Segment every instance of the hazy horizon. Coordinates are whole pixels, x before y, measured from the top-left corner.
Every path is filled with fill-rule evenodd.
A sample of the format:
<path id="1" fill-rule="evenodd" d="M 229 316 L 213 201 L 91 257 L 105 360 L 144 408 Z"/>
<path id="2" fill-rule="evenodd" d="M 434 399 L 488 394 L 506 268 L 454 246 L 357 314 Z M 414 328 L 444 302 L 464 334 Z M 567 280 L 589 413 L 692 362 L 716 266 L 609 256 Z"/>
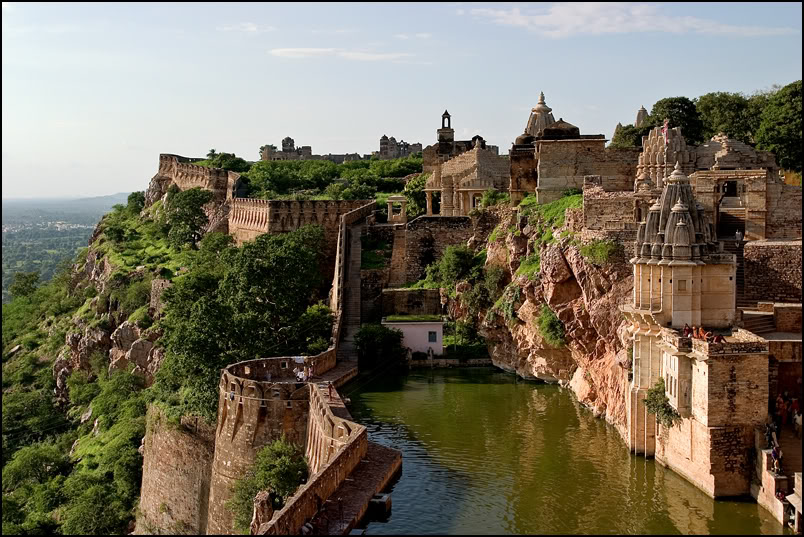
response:
<path id="1" fill-rule="evenodd" d="M 3 94 L 2 197 L 8 198 L 85 197 L 146 189 L 157 168 L 160 152 L 201 158 L 212 148 L 256 161 L 261 144 L 279 145 L 286 135 L 300 145 L 310 145 L 315 154 L 377 151 L 382 134 L 426 145 L 434 143 L 442 112 L 449 109 L 458 140 L 479 134 L 505 154 L 522 130 L 541 90 L 554 115 L 580 127 L 582 133 L 611 135 L 617 123 L 632 124 L 641 104 L 648 108 L 660 98 L 683 95 L 692 98 L 714 91 L 750 93 L 802 79 L 801 4 L 463 4 L 198 4 L 189 9 L 183 4 L 35 4 L 3 2 Z"/>

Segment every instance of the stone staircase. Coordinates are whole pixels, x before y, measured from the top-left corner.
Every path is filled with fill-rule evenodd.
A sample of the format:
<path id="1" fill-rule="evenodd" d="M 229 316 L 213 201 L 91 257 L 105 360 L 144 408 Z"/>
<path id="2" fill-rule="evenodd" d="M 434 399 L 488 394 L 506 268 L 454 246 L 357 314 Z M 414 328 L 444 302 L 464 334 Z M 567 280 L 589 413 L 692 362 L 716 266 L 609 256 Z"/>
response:
<path id="1" fill-rule="evenodd" d="M 722 205 L 719 212 L 718 233 L 718 237 L 731 238 L 735 237 L 735 233 L 739 230 L 744 233 L 745 229 L 745 208 L 724 208 Z"/>
<path id="2" fill-rule="evenodd" d="M 744 328 L 758 335 L 775 331 L 775 323 L 773 313 L 757 312 L 745 312 L 744 310 L 743 317 Z"/>
<path id="3" fill-rule="evenodd" d="M 736 272 L 735 276 L 736 284 L 736 307 L 739 309 L 755 309 L 757 305 L 757 301 L 748 299 L 745 296 L 744 256 L 744 241 L 739 242 L 726 239 L 728 240 L 722 240 L 725 252 L 735 254 L 736 258 Z"/>
<path id="4" fill-rule="evenodd" d="M 348 231 L 348 261 L 346 268 L 343 310 L 343 323 L 341 329 L 341 339 L 337 354 L 337 361 L 357 361 L 357 355 L 354 337 L 360 328 L 361 306 L 361 282 L 360 277 L 361 255 L 361 239 L 360 241 L 362 222 L 351 226 Z"/>

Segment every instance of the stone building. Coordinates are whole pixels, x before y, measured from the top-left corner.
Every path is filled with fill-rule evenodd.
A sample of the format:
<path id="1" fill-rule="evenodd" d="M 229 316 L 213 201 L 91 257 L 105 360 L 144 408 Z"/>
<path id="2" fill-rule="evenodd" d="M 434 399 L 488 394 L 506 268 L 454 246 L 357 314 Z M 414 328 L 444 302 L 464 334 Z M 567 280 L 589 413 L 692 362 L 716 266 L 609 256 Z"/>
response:
<path id="1" fill-rule="evenodd" d="M 630 190 L 635 175 L 638 149 L 607 149 L 605 135 L 582 135 L 579 128 L 561 119 L 554 121 L 551 108 L 545 104 L 544 95 L 540 94 L 539 103 L 532 110 L 523 134 L 517 137 L 509 152 L 510 158 L 510 181 L 509 190 L 512 203 L 517 205 L 527 194 L 535 194 L 539 203 L 548 203 L 560 198 L 568 188 L 582 189 L 585 175 L 599 175 L 608 190 Z"/>
<path id="2" fill-rule="evenodd" d="M 425 186 L 427 205 L 427 216 L 433 216 L 434 194 L 440 202 L 439 215 L 444 216 L 466 216 L 478 206 L 484 192 L 491 188 L 503 192 L 508 185 L 510 168 L 507 160 L 498 156 L 495 152 L 483 148 L 482 139 L 478 137 L 475 140 L 475 147 L 470 151 L 461 154 L 443 163 L 437 163 Z"/>
<path id="3" fill-rule="evenodd" d="M 768 344 L 764 339 L 746 330 L 736 328 L 736 273 L 734 256 L 718 247 L 712 224 L 697 202 L 689 179 L 678 164 L 667 179 L 660 198 L 651 206 L 646 219 L 639 224 L 633 260 L 634 282 L 633 303 L 621 308 L 630 324 L 628 329 L 633 345 L 633 376 L 627 396 L 628 445 L 633 452 L 655 457 L 715 498 L 749 493 L 751 462 L 749 458 L 754 428 L 764 423 L 768 398 Z M 672 407 L 681 417 L 680 423 L 672 427 L 662 427 L 643 405 L 646 393 L 660 378 L 664 379 L 665 393 Z M 687 323 L 726 335 L 724 343 L 712 343 L 683 336 L 681 331 Z"/>
<path id="4" fill-rule="evenodd" d="M 380 160 L 385 160 L 406 157 L 422 151 L 422 143 L 415 143 L 411 144 L 402 140 L 397 142 L 395 138 L 383 135 L 380 140 L 380 148 L 377 154 Z"/>
<path id="5" fill-rule="evenodd" d="M 435 168 L 437 164 L 442 163 L 473 148 L 477 140 L 479 140 L 483 148 L 487 149 L 496 155 L 500 154 L 497 146 L 487 145 L 483 138 L 478 135 L 474 136 L 471 140 L 455 140 L 455 135 L 454 130 L 451 126 L 451 116 L 446 110 L 442 116 L 442 121 L 441 128 L 437 129 L 437 143 L 426 147 L 422 150 L 423 166 L 423 172 L 432 172 Z"/>
<path id="6" fill-rule="evenodd" d="M 296 147 L 294 139 L 286 136 L 282 141 L 282 148 L 279 152 L 275 146 L 269 144 L 261 147 L 260 158 L 264 161 L 284 161 L 307 160 L 328 160 L 339 164 L 344 162 L 369 158 L 366 156 L 361 157 L 358 153 L 344 154 L 336 154 L 316 155 L 312 154 L 311 146 L 306 146 Z"/>

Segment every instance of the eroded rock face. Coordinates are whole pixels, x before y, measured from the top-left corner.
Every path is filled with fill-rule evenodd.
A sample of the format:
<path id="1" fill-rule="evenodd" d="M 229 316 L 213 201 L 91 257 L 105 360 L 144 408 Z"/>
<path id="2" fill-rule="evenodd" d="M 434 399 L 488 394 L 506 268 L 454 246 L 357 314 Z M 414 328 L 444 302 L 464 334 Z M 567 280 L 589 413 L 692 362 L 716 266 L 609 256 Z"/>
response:
<path id="1" fill-rule="evenodd" d="M 526 378 L 560 383 L 571 388 L 580 401 L 599 417 L 603 417 L 623 432 L 626 422 L 624 393 L 627 388 L 628 361 L 621 337 L 621 327 L 624 323 L 618 307 L 629 299 L 632 289 L 632 269 L 623 258 L 598 266 L 585 259 L 569 239 L 539 247 L 540 271 L 533 281 L 515 273 L 521 262 L 539 244 L 530 241 L 532 229 L 521 220 L 514 223 L 505 237 L 487 245 L 487 265 L 503 266 L 517 289 L 512 293 L 520 298 L 513 302 L 514 319 L 508 320 L 498 312 L 485 318 L 480 329 L 487 341 L 493 362 L 497 366 Z M 566 344 L 555 348 L 545 341 L 538 328 L 538 318 L 545 303 L 563 323 Z M 465 315 L 465 308 L 447 299 L 450 314 Z M 458 288 L 458 302 L 462 293 Z"/>
<path id="2" fill-rule="evenodd" d="M 252 535 L 260 534 L 259 533 L 260 526 L 268 522 L 272 519 L 274 511 L 270 492 L 266 490 L 265 491 L 261 491 L 254 497 L 253 515 L 250 527 L 250 531 Z"/>

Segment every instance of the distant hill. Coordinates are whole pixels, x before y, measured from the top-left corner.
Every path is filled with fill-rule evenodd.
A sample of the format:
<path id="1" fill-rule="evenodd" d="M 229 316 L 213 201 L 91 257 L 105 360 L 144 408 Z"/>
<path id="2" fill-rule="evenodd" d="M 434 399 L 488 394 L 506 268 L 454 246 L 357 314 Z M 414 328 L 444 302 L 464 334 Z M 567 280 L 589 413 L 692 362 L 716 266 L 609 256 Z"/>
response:
<path id="1" fill-rule="evenodd" d="M 125 204 L 130 193 L 117 193 L 111 195 L 81 198 L 6 198 L 2 199 L 2 207 L 4 212 L 7 208 L 12 210 L 39 209 L 50 211 L 55 209 L 63 212 L 76 213 L 95 213 L 99 211 L 102 213 L 108 211 L 116 204 L 120 203 Z"/>

